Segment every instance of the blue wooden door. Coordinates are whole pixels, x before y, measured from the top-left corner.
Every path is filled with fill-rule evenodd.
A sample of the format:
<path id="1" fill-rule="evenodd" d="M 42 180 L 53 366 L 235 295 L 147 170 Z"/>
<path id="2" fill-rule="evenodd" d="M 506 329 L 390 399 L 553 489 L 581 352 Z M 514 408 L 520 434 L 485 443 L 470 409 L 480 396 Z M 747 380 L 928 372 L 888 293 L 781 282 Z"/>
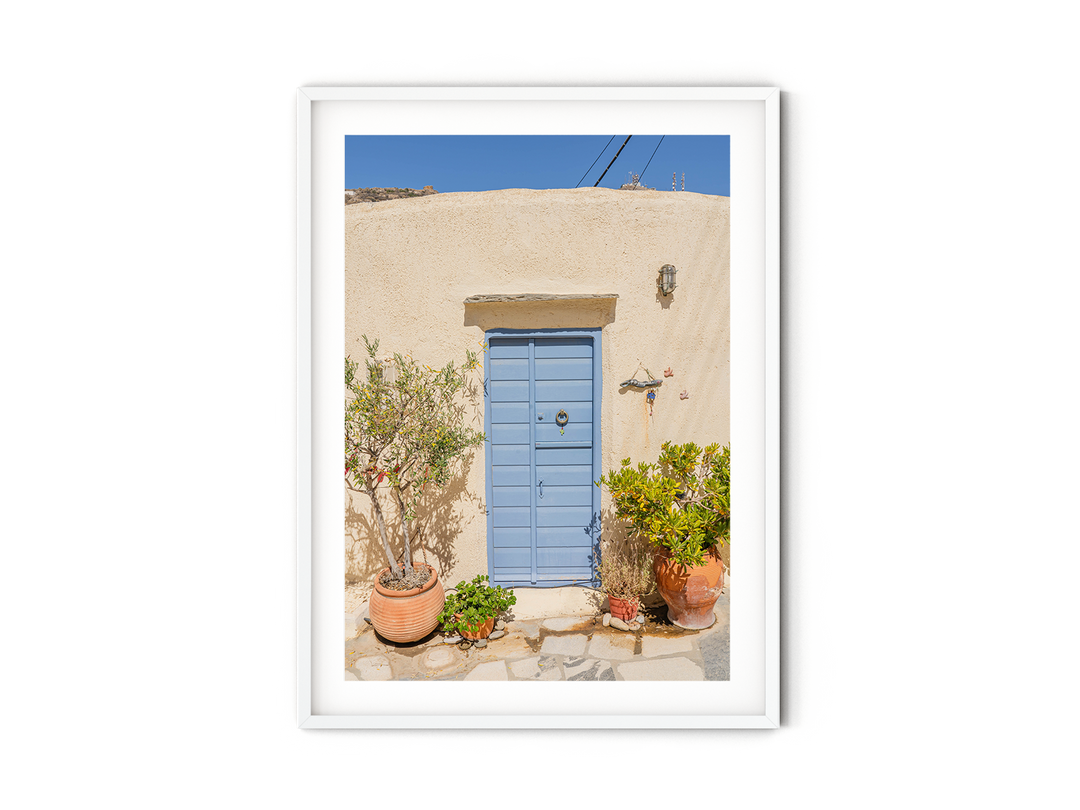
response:
<path id="1" fill-rule="evenodd" d="M 600 490 L 592 483 L 599 478 L 599 401 L 600 397 L 599 334 L 576 333 L 489 337 L 486 370 L 488 454 L 487 467 L 489 576 L 492 584 L 544 587 L 594 583 L 593 558 Z"/>

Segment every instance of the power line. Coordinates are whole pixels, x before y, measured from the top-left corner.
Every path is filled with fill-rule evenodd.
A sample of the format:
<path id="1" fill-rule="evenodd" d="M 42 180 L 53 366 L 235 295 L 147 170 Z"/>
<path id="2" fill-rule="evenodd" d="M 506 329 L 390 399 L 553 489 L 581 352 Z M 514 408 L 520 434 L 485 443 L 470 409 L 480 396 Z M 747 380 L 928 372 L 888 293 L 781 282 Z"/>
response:
<path id="1" fill-rule="evenodd" d="M 579 187 L 581 182 L 582 182 L 593 167 L 606 150 L 615 137 L 614 134 L 590 166 L 589 168 L 575 186 L 575 188 Z"/>
<path id="2" fill-rule="evenodd" d="M 620 148 L 612 160 L 605 169 L 598 180 L 594 184 L 594 188 L 597 187 L 600 182 L 617 159 L 622 150 L 632 137 L 632 135 L 629 135 Z"/>
<path id="3" fill-rule="evenodd" d="M 656 153 L 665 136 L 662 136 L 661 138 L 649 159 L 649 160 L 639 176 L 639 180 L 644 179 L 644 174 Z"/>

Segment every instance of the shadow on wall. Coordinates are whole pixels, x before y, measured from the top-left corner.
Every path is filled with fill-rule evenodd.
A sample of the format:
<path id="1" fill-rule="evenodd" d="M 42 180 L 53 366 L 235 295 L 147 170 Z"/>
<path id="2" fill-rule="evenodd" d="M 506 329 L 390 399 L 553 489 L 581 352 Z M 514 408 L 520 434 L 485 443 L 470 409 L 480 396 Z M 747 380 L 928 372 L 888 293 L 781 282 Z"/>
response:
<path id="1" fill-rule="evenodd" d="M 604 610 L 611 609 L 607 597 L 611 594 L 622 597 L 633 594 L 643 598 L 655 591 L 655 578 L 653 572 L 653 551 L 644 540 L 630 537 L 622 520 L 618 519 L 613 505 L 609 505 L 602 510 L 600 518 L 600 538 L 594 550 L 599 582 L 599 592 L 604 598 Z"/>
<path id="2" fill-rule="evenodd" d="M 346 533 L 345 556 L 345 578 L 347 583 L 364 582 L 372 582 L 375 575 L 386 563 L 377 538 L 377 530 L 367 508 L 362 505 L 368 500 L 367 496 L 345 489 L 345 529 Z M 389 501 L 383 506 L 389 508 Z"/>
<path id="3" fill-rule="evenodd" d="M 414 545 L 414 558 L 424 559 L 426 553 L 435 559 L 427 559 L 444 575 L 458 564 L 457 546 L 465 523 L 464 517 L 466 509 L 483 512 L 485 505 L 483 497 L 469 491 L 467 485 L 475 454 L 464 458 L 461 471 L 445 489 L 424 499 L 419 510 L 421 527 Z M 451 583 L 443 583 L 448 588 Z"/>
<path id="4" fill-rule="evenodd" d="M 473 458 L 470 454 L 463 460 L 461 471 L 446 488 L 423 498 L 418 506 L 412 549 L 413 562 L 426 562 L 434 566 L 442 577 L 459 562 L 455 546 L 464 525 L 464 511 L 471 505 L 482 511 L 484 507 L 483 499 L 470 493 L 466 487 Z M 388 565 L 366 495 L 346 490 L 345 525 L 347 535 L 345 577 L 347 583 L 356 582 L 373 583 L 376 575 Z M 400 561 L 402 551 L 402 526 L 396 505 L 388 495 L 382 500 L 391 546 Z"/>
<path id="5" fill-rule="evenodd" d="M 601 549 L 613 546 L 626 547 L 629 542 L 624 522 L 617 517 L 614 506 L 610 504 L 603 508 L 600 514 L 600 536 L 598 542 Z M 599 550 L 594 548 L 594 554 Z"/>

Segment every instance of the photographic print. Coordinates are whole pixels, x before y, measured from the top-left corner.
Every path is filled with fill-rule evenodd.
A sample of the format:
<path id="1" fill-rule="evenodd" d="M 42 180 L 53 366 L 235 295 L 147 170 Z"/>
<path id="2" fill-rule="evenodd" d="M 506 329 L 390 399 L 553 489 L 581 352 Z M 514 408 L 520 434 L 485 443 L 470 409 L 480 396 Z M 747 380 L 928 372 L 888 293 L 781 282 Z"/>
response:
<path id="1" fill-rule="evenodd" d="M 297 714 L 301 728 L 777 728 L 779 701 L 778 373 L 779 97 L 775 88 L 419 88 L 304 87 L 298 93 L 298 435 Z"/>
<path id="2" fill-rule="evenodd" d="M 660 134 L 641 135 L 345 135 L 343 148 L 344 296 L 344 677 L 346 681 L 729 681 L 732 667 L 730 637 L 732 557 L 738 567 L 739 539 L 731 533 L 731 211 L 731 138 L 727 135 Z"/>

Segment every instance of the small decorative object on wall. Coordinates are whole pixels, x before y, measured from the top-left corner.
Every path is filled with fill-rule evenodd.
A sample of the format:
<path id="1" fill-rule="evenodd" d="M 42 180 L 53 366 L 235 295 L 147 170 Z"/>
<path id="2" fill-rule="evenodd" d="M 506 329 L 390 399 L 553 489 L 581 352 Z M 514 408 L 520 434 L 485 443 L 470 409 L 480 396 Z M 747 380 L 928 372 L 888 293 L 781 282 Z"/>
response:
<path id="1" fill-rule="evenodd" d="M 653 412 L 653 404 L 656 398 L 656 391 L 649 391 L 647 395 L 647 402 L 648 402 L 650 417 Z"/>
<path id="2" fill-rule="evenodd" d="M 669 366 L 664 372 L 664 377 L 669 377 L 673 376 L 673 370 Z"/>
<path id="3" fill-rule="evenodd" d="M 677 286 L 675 280 L 675 276 L 677 272 L 676 268 L 670 264 L 664 264 L 660 270 L 657 282 L 658 287 L 664 296 L 669 296 Z"/>
<path id="4" fill-rule="evenodd" d="M 620 388 L 632 387 L 642 389 L 657 387 L 663 384 L 663 380 L 654 378 L 651 372 L 639 362 L 639 366 L 631 377 L 620 384 Z M 637 371 L 643 371 L 650 379 L 646 381 L 640 381 L 636 379 Z"/>
<path id="5" fill-rule="evenodd" d="M 688 399 L 690 395 L 689 395 L 688 391 L 684 389 L 680 394 L 680 399 L 683 400 Z"/>

